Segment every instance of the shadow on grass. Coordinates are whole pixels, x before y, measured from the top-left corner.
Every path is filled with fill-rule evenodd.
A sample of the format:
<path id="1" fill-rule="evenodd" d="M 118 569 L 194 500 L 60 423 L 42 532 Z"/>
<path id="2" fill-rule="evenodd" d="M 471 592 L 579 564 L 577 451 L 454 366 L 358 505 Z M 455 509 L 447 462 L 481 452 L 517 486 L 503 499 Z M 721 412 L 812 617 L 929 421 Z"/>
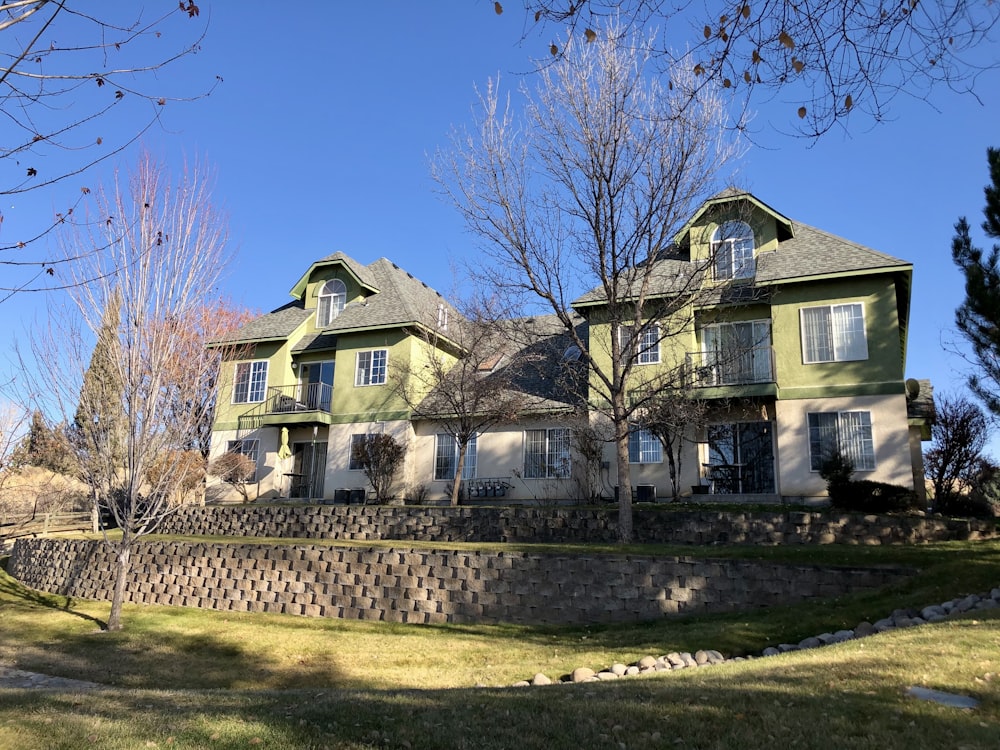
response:
<path id="1" fill-rule="evenodd" d="M 915 676 L 906 665 L 909 655 L 896 648 L 888 654 L 866 653 L 855 648 L 834 650 L 829 658 L 787 658 L 617 682 L 543 688 L 406 691 L 300 691 L 285 693 L 184 693 L 109 691 L 82 696 L 0 691 L 0 734 L 17 729 L 20 746 L 78 747 L 114 737 L 136 746 L 167 743 L 194 747 L 245 748 L 249 743 L 274 748 L 374 748 L 381 747 L 557 750 L 582 747 L 683 748 L 763 748 L 784 747 L 900 750 L 924 747 L 994 748 L 1000 713 L 1000 691 L 996 685 L 966 691 L 983 701 L 977 711 L 961 711 L 908 698 L 904 690 Z M 935 643 L 909 643 L 920 669 L 943 669 L 942 684 L 929 679 L 930 687 L 952 688 L 959 675 L 935 660 Z M 984 645 L 997 636 L 995 630 L 974 642 Z"/>
<path id="2" fill-rule="evenodd" d="M 107 626 L 106 622 L 86 613 L 73 609 L 73 597 L 70 597 L 43 593 L 26 587 L 8 574 L 0 577 L 0 596 L 6 596 L 15 600 L 19 600 L 27 604 L 58 610 L 96 624 L 100 629 L 105 630 Z M 2 557 L 0 561 L 0 571 L 7 572 L 9 557 Z"/>

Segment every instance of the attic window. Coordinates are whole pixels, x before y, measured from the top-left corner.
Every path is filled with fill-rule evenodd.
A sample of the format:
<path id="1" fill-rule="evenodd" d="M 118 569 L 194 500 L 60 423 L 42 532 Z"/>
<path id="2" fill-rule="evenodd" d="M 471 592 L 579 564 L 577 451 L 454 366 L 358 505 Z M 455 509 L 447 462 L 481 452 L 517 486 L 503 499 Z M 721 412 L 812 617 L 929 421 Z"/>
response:
<path id="1" fill-rule="evenodd" d="M 447 331 L 448 325 L 448 310 L 443 303 L 439 303 L 437 314 L 437 324 L 438 328 L 444 331 Z"/>
<path id="2" fill-rule="evenodd" d="M 582 354 L 581 350 L 576 344 L 572 344 L 563 352 L 563 361 L 578 361 Z"/>
<path id="3" fill-rule="evenodd" d="M 713 275 L 715 280 L 727 280 L 753 278 L 755 271 L 754 257 L 755 243 L 753 231 L 749 225 L 741 221 L 728 221 L 719 226 L 713 235 L 711 246 L 712 255 Z"/>
<path id="4" fill-rule="evenodd" d="M 478 363 L 477 371 L 482 372 L 490 372 L 494 370 L 500 362 L 502 358 L 502 353 L 496 353 Z"/>
<path id="5" fill-rule="evenodd" d="M 317 312 L 317 326 L 321 328 L 327 327 L 344 309 L 346 302 L 346 287 L 343 281 L 336 279 L 332 279 L 323 286 L 319 293 Z"/>

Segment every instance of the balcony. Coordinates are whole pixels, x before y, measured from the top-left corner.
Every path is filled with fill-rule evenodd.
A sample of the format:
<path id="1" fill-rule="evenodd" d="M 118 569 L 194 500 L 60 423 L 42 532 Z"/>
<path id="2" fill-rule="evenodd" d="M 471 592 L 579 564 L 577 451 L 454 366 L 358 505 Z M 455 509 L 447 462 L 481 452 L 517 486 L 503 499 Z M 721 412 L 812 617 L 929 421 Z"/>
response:
<path id="1" fill-rule="evenodd" d="M 286 424 L 330 424 L 333 389 L 332 385 L 321 383 L 310 383 L 269 387 L 265 401 L 262 406 L 262 425 Z"/>
<path id="2" fill-rule="evenodd" d="M 697 388 L 738 387 L 764 385 L 772 386 L 775 382 L 775 372 L 773 347 L 763 345 L 729 351 L 694 352 L 686 355 L 687 386 Z M 750 389 L 754 392 L 746 395 L 757 395 L 758 389 Z M 769 388 L 765 392 L 773 390 Z"/>

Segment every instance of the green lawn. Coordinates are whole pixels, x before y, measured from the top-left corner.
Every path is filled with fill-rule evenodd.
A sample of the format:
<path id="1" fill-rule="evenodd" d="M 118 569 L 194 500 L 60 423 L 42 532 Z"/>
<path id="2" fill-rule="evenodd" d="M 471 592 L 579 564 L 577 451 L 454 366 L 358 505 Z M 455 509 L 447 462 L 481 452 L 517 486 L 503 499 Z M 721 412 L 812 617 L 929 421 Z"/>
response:
<path id="1" fill-rule="evenodd" d="M 599 668 L 653 654 L 715 647 L 726 654 L 753 653 L 771 645 L 879 619 L 900 606 L 920 606 L 1000 586 L 1000 542 L 969 542 L 909 547 L 840 547 L 656 549 L 656 553 L 749 556 L 833 564 L 902 564 L 920 570 L 914 578 L 890 591 L 871 592 L 816 604 L 775 608 L 737 615 L 673 619 L 638 625 L 581 629 L 498 626 L 412 626 L 263 615 L 239 615 L 166 607 L 126 607 L 124 632 L 102 632 L 109 605 L 29 592 L 0 570 L 0 661 L 24 669 L 104 683 L 109 690 L 77 694 L 0 690 L 0 748 L 246 748 L 556 748 L 613 747 L 995 748 L 1000 746 L 1000 654 L 1000 618 L 996 610 L 802 653 L 597 684 L 521 689 L 503 687 L 540 671 L 554 679 L 578 666 Z M 911 684 L 962 693 L 983 701 L 976 711 L 957 710 L 905 696 Z"/>

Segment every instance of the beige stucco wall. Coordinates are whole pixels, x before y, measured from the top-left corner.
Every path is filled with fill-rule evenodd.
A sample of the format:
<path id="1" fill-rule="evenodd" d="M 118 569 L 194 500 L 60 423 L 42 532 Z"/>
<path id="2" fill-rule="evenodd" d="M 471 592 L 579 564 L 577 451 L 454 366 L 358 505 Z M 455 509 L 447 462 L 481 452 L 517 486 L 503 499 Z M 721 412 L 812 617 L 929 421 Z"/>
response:
<path id="1" fill-rule="evenodd" d="M 787 497 L 826 497 L 826 484 L 818 473 L 810 469 L 809 440 L 807 413 L 813 412 L 868 411 L 871 415 L 876 467 L 874 471 L 857 471 L 854 478 L 887 482 L 908 487 L 913 487 L 913 477 L 905 396 L 901 394 L 885 396 L 865 396 L 813 399 L 779 400 L 775 405 L 777 420 L 777 458 L 778 484 L 780 495 Z"/>

